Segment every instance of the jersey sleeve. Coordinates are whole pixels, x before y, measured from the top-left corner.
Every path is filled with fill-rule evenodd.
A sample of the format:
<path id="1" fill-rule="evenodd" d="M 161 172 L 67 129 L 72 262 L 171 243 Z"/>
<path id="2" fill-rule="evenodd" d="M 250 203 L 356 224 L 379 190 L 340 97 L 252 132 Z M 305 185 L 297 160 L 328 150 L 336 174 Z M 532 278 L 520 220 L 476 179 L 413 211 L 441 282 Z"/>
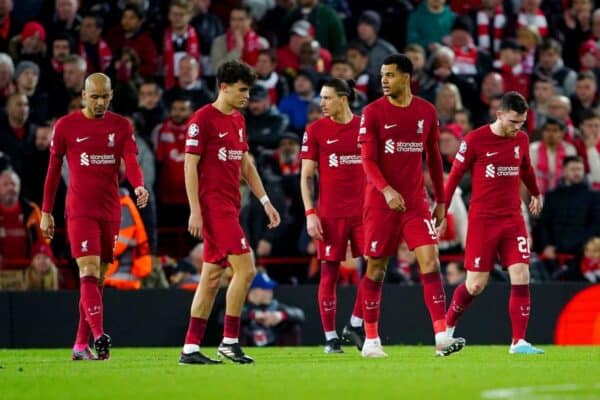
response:
<path id="1" fill-rule="evenodd" d="M 305 131 L 303 136 L 301 150 L 301 158 L 309 160 L 318 161 L 319 153 L 319 145 L 314 132 L 312 126 L 308 126 Z"/>
<path id="2" fill-rule="evenodd" d="M 520 173 L 521 179 L 527 188 L 529 192 L 532 196 L 538 196 L 540 192 L 537 182 L 536 175 L 532 165 L 530 156 L 529 147 L 529 140 L 526 134 L 524 134 L 524 154 L 521 165 L 520 169 Z"/>
<path id="3" fill-rule="evenodd" d="M 361 122 L 359 130 L 358 140 L 361 145 L 361 154 L 363 166 L 367 179 L 374 184 L 377 189 L 381 191 L 389 185 L 387 181 L 383 175 L 379 166 L 378 142 L 377 135 L 377 129 L 373 113 L 370 108 L 366 108 L 361 119 Z"/>
<path id="4" fill-rule="evenodd" d="M 206 143 L 208 134 L 205 123 L 203 121 L 197 114 L 194 114 L 188 123 L 186 131 L 186 141 L 185 152 L 198 155 L 202 155 L 206 147 Z"/>
<path id="5" fill-rule="evenodd" d="M 377 145 L 377 132 L 376 117 L 370 107 L 364 109 L 363 115 L 361 116 L 359 132 L 358 137 L 358 142 L 362 144 L 362 143 L 371 142 Z"/>
<path id="6" fill-rule="evenodd" d="M 240 127 L 242 133 L 241 137 L 242 145 L 242 151 L 247 152 L 249 151 L 248 138 L 245 120 L 244 116 L 240 113 L 240 121 L 241 129 Z"/>
<path id="7" fill-rule="evenodd" d="M 126 119 L 124 119 L 122 125 L 122 129 L 125 139 L 123 151 L 123 155 L 133 154 L 138 155 L 138 150 L 137 145 L 135 140 L 135 136 L 132 124 Z"/>
<path id="8" fill-rule="evenodd" d="M 53 129 L 51 141 L 50 150 L 51 154 L 61 157 L 65 155 L 66 151 L 66 141 L 64 135 L 64 119 L 59 119 L 55 124 Z"/>
<path id="9" fill-rule="evenodd" d="M 427 144 L 426 148 L 427 152 L 427 161 L 432 182 L 434 187 L 434 191 L 437 203 L 440 204 L 444 203 L 445 194 L 444 193 L 443 168 L 441 153 L 439 147 L 439 139 L 440 135 L 439 130 L 438 116 L 436 110 L 432 106 L 432 123 L 427 138 Z"/>
<path id="10" fill-rule="evenodd" d="M 461 143 L 458 151 L 455 157 L 450 174 L 446 182 L 444 190 L 444 196 L 446 203 L 446 209 L 448 209 L 457 186 L 465 172 L 471 168 L 476 158 L 476 151 L 474 148 L 473 140 L 470 139 L 474 136 L 467 136 Z"/>

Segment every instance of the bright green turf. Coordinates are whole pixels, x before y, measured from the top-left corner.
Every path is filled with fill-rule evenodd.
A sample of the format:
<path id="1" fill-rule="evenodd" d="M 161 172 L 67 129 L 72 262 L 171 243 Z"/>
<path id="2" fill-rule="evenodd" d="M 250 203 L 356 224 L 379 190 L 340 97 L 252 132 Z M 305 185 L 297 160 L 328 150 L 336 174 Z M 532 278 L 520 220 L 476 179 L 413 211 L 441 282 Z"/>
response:
<path id="1" fill-rule="evenodd" d="M 542 356 L 516 356 L 507 354 L 507 346 L 467 346 L 461 353 L 445 358 L 434 358 L 432 346 L 387 346 L 388 359 L 362 359 L 354 348 L 346 347 L 346 354 L 324 355 L 321 347 L 246 349 L 258 362 L 254 365 L 178 366 L 177 359 L 179 350 L 174 348 L 114 348 L 109 362 L 73 362 L 69 360 L 71 350 L 0 350 L 0 399 L 73 399 L 77 398 L 111 400 L 120 399 L 136 400 L 157 399 L 177 400 L 191 398 L 200 400 L 209 399 L 313 399 L 318 398 L 376 400 L 384 398 L 427 399 L 469 399 L 492 398 L 537 399 L 600 399 L 600 347 L 543 347 L 547 353 Z M 481 396 L 484 391 L 492 389 L 565 384 L 576 385 L 552 388 L 542 395 L 529 392 L 523 395 L 499 397 Z M 205 352 L 214 354 L 214 349 L 208 347 Z"/>

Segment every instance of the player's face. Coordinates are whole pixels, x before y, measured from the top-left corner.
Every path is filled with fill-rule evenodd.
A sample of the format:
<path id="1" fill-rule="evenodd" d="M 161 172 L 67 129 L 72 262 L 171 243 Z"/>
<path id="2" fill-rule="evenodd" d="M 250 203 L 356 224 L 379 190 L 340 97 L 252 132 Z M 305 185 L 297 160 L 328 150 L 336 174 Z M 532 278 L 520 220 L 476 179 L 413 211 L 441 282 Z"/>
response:
<path id="1" fill-rule="evenodd" d="M 320 93 L 321 100 L 320 103 L 321 109 L 324 116 L 335 118 L 344 111 L 344 104 L 342 98 L 336 92 L 334 88 L 326 86 L 323 86 Z"/>
<path id="2" fill-rule="evenodd" d="M 397 97 L 403 90 L 405 86 L 408 75 L 399 71 L 395 64 L 386 65 L 384 64 L 381 68 L 381 80 L 383 92 L 385 96 L 392 97 Z"/>
<path id="3" fill-rule="evenodd" d="M 109 84 L 102 85 L 96 84 L 90 84 L 87 89 L 83 91 L 83 98 L 85 102 L 85 107 L 88 111 L 89 115 L 92 115 L 96 118 L 102 118 L 108 109 L 113 93 Z"/>
<path id="4" fill-rule="evenodd" d="M 497 117 L 501 123 L 501 127 L 503 136 L 511 137 L 515 137 L 520 129 L 521 129 L 527 117 L 527 113 L 520 114 L 512 110 L 510 111 L 505 111 L 499 110 L 497 113 Z"/>
<path id="5" fill-rule="evenodd" d="M 249 101 L 249 86 L 245 83 L 239 81 L 233 84 L 221 84 L 221 89 L 225 96 L 226 101 L 232 108 L 237 109 L 242 109 L 246 107 Z"/>

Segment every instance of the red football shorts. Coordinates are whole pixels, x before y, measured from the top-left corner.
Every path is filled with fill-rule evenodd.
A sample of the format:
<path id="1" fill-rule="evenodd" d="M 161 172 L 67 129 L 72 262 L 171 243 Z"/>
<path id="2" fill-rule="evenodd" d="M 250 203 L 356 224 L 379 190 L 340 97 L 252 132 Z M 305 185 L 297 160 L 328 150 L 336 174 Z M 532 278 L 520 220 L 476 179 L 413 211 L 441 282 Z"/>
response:
<path id="1" fill-rule="evenodd" d="M 113 253 L 119 233 L 120 225 L 120 221 L 102 221 L 91 218 L 71 218 L 67 220 L 67 227 L 68 237 L 73 257 L 77 259 L 86 256 L 100 256 L 102 262 L 110 263 L 113 262 Z"/>
<path id="2" fill-rule="evenodd" d="M 382 209 L 369 207 L 365 207 L 364 219 L 365 233 L 365 250 L 364 255 L 378 258 L 396 255 L 401 241 L 405 240 L 410 250 L 420 246 L 438 244 L 437 232 L 431 218 L 431 213 L 427 210 L 412 210 L 404 212 L 399 212 L 388 209 Z"/>
<path id="3" fill-rule="evenodd" d="M 362 216 L 354 216 L 356 217 L 334 218 L 320 218 L 323 231 L 323 240 L 317 241 L 317 256 L 319 260 L 332 261 L 345 261 L 348 243 L 350 241 L 353 257 L 361 256 L 364 248 L 364 230 L 362 222 Z"/>
<path id="4" fill-rule="evenodd" d="M 217 264 L 225 267 L 229 266 L 227 256 L 231 254 L 237 255 L 246 253 L 251 251 L 250 246 L 240 225 L 239 220 L 239 215 L 236 213 L 217 214 L 211 213 L 204 213 L 203 220 L 202 234 L 204 243 L 203 252 L 203 261 L 208 263 Z"/>
<path id="5" fill-rule="evenodd" d="M 518 263 L 524 263 L 529 264 L 530 254 L 529 248 L 528 235 L 523 218 L 520 216 L 507 218 L 470 218 L 468 222 L 468 229 L 466 241 L 465 262 L 465 270 L 480 272 L 491 272 L 497 257 L 505 268 Z"/>

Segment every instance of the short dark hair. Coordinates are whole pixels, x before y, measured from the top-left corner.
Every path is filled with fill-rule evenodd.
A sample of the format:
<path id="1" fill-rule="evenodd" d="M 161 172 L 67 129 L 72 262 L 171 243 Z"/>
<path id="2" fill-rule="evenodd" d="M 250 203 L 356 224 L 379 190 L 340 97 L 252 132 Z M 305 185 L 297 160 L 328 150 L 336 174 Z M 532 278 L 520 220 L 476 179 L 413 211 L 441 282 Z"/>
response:
<path id="1" fill-rule="evenodd" d="M 242 11 L 246 13 L 247 17 L 248 17 L 252 19 L 253 18 L 252 13 L 252 9 L 250 6 L 241 4 L 233 7 L 232 6 L 231 12 L 234 11 Z"/>
<path id="2" fill-rule="evenodd" d="M 336 64 L 345 64 L 351 67 L 352 67 L 352 65 L 345 56 L 337 56 L 333 58 L 331 62 L 331 66 L 335 65 Z"/>
<path id="3" fill-rule="evenodd" d="M 572 156 L 567 156 L 564 158 L 562 163 L 563 167 L 566 167 L 569 163 L 573 162 L 577 162 L 582 163 L 584 162 L 582 157 L 578 155 L 570 155 Z"/>
<path id="4" fill-rule="evenodd" d="M 529 108 L 527 102 L 524 97 L 519 93 L 514 91 L 510 91 L 502 95 L 500 106 L 500 109 L 504 111 L 514 111 L 521 114 L 525 113 Z"/>
<path id="5" fill-rule="evenodd" d="M 599 112 L 592 109 L 586 109 L 581 112 L 580 117 L 580 125 L 584 122 L 591 119 L 600 119 L 600 114 Z"/>
<path id="6" fill-rule="evenodd" d="M 277 55 L 275 50 L 271 48 L 267 48 L 269 49 L 263 49 L 258 51 L 258 55 L 265 55 L 270 58 L 270 59 L 273 64 L 277 64 L 278 60 Z"/>
<path id="7" fill-rule="evenodd" d="M 562 51 L 563 49 L 561 43 L 555 39 L 551 38 L 546 38 L 542 43 L 540 47 L 540 52 L 543 52 L 549 50 L 553 50 L 560 54 L 562 57 Z"/>
<path id="8" fill-rule="evenodd" d="M 169 108 L 176 102 L 186 102 L 190 103 L 190 107 L 192 104 L 192 100 L 190 97 L 190 96 L 183 94 L 178 94 L 171 99 L 169 106 Z"/>
<path id="9" fill-rule="evenodd" d="M 357 41 L 353 41 L 348 44 L 347 49 L 348 50 L 355 50 L 365 57 L 368 57 L 369 53 L 369 51 L 367 47 L 362 43 Z"/>
<path id="10" fill-rule="evenodd" d="M 580 81 L 588 79 L 593 81 L 596 82 L 596 78 L 594 73 L 591 71 L 582 71 L 577 74 L 577 76 L 576 81 Z"/>
<path id="11" fill-rule="evenodd" d="M 137 5 L 132 3 L 128 3 L 124 8 L 122 13 L 125 13 L 125 11 L 130 11 L 132 12 L 141 20 L 145 18 L 145 14 L 142 8 Z"/>
<path id="12" fill-rule="evenodd" d="M 413 72 L 413 66 L 411 61 L 406 55 L 397 53 L 399 54 L 393 54 L 385 58 L 382 65 L 390 65 L 395 64 L 398 70 L 401 72 L 409 74 L 411 76 Z"/>
<path id="13" fill-rule="evenodd" d="M 216 76 L 218 86 L 222 83 L 229 84 L 234 84 L 240 81 L 251 87 L 256 80 L 256 75 L 253 69 L 245 63 L 237 60 L 232 60 L 222 63 L 218 68 Z"/>
<path id="14" fill-rule="evenodd" d="M 354 91 L 355 84 L 354 80 L 344 80 L 336 78 L 331 78 L 324 82 L 322 86 L 326 87 L 324 86 L 333 88 L 338 96 L 347 96 L 350 104 L 355 100 L 356 96 L 355 89 Z"/>
<path id="15" fill-rule="evenodd" d="M 83 15 L 83 18 L 89 18 L 93 19 L 95 24 L 98 29 L 102 30 L 104 26 L 104 19 L 100 14 L 93 12 L 88 12 Z"/>

